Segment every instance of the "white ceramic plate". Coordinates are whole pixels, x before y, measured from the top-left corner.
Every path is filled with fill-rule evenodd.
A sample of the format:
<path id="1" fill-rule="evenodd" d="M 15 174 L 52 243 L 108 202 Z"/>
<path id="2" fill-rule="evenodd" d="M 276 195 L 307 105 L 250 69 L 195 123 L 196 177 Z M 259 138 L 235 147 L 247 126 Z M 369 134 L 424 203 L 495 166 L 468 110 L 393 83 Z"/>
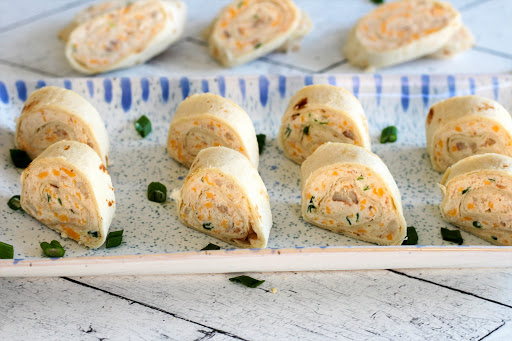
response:
<path id="1" fill-rule="evenodd" d="M 508 110 L 512 109 L 512 75 L 426 75 L 404 76 L 364 75 L 268 76 L 210 78 L 92 79 L 0 80 L 0 204 L 0 241 L 14 245 L 16 260 L 0 260 L 0 276 L 43 276 L 121 274 L 151 274 L 262 271 L 363 269 L 437 267 L 483 267 L 512 266 L 512 247 L 497 247 L 462 231 L 464 244 L 460 246 L 441 240 L 440 227 L 454 228 L 441 219 L 438 207 L 441 197 L 437 184 L 442 175 L 432 170 L 425 148 L 424 120 L 431 104 L 451 96 L 475 93 L 500 101 Z M 283 112 L 290 97 L 303 86 L 315 83 L 331 83 L 348 89 L 360 99 L 368 118 L 373 149 L 388 166 L 401 191 L 406 221 L 417 228 L 420 245 L 391 247 L 375 246 L 315 227 L 303 222 L 300 216 L 299 166 L 285 158 L 279 150 L 275 139 Z M 21 170 L 13 167 L 8 150 L 14 147 L 15 119 L 19 114 L 29 93 L 43 85 L 55 85 L 70 88 L 83 96 L 97 108 L 105 121 L 111 139 L 110 172 L 116 193 L 117 211 L 110 230 L 124 229 L 123 244 L 118 248 L 91 250 L 84 249 L 71 240 L 62 240 L 60 236 L 21 211 L 11 211 L 7 205 L 8 199 L 22 190 L 19 181 Z M 248 112 L 254 122 L 257 133 L 267 133 L 267 144 L 261 159 L 259 171 L 269 191 L 274 223 L 267 250 L 240 250 L 206 235 L 187 228 L 178 221 L 173 201 L 162 204 L 150 202 L 146 199 L 147 185 L 154 180 L 164 183 L 170 190 L 180 186 L 188 171 L 168 156 L 165 145 L 169 125 L 176 107 L 189 94 L 209 91 L 232 99 Z M 38 243 L 58 239 L 67 251 L 62 259 L 45 259 Z M 134 121 L 144 113 L 152 120 L 153 132 L 142 140 L 134 130 Z M 392 144 L 379 145 L 380 130 L 389 125 L 397 125 L 398 141 Z M 220 251 L 197 251 L 211 242 L 222 247 Z"/>

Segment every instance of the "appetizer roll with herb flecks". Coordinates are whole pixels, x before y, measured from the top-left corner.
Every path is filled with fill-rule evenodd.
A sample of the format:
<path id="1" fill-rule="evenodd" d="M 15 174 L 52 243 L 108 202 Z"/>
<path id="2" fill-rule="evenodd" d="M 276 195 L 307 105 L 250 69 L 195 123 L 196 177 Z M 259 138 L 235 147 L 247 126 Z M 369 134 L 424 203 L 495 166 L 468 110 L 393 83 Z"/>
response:
<path id="1" fill-rule="evenodd" d="M 259 159 L 258 145 L 254 128 L 252 121 L 245 111 L 232 101 L 217 95 L 209 93 L 191 95 L 179 105 L 170 125 L 167 143 L 167 150 L 174 159 L 187 167 L 191 165 L 199 151 L 208 147 L 221 146 L 230 148 L 245 155 L 257 170 Z"/>
<path id="2" fill-rule="evenodd" d="M 361 103 L 350 93 L 342 88 L 330 85 L 310 85 L 298 91 L 290 100 L 287 108 L 282 118 L 278 139 L 286 157 L 300 164 L 321 145 L 326 142 L 340 142 L 352 144 L 366 148 L 370 151 L 371 145 L 367 121 Z"/>
<path id="3" fill-rule="evenodd" d="M 475 154 L 496 153 L 512 156 L 512 119 L 507 111 L 498 103 L 492 100 L 473 95 L 474 96 L 462 96 L 450 98 L 435 104 L 431 107 L 426 119 L 427 150 L 430 156 L 433 169 L 442 172 L 461 159 Z"/>
<path id="4" fill-rule="evenodd" d="M 143 63 L 166 49 L 180 37 L 184 29 L 186 14 L 186 6 L 182 1 L 141 0 L 97 16 L 77 26 L 71 33 L 67 42 L 65 51 L 66 57 L 73 68 L 78 71 L 87 74 L 95 74 L 132 66 L 138 64 Z"/>
<path id="5" fill-rule="evenodd" d="M 252 166 L 248 159 L 238 152 L 224 147 L 211 147 L 200 151 L 192 165 L 181 189 L 172 191 L 171 197 L 177 202 L 178 217 L 185 225 L 241 248 L 262 248 L 266 246 L 272 224 L 272 220 L 269 201 L 266 188 L 256 169 Z"/>
<path id="6" fill-rule="evenodd" d="M 25 151 L 32 160 L 39 155 L 49 146 L 56 142 L 63 140 L 74 140 L 88 145 L 95 150 L 103 163 L 108 164 L 109 140 L 108 135 L 102 119 L 96 109 L 82 97 L 73 91 L 53 86 L 47 86 L 34 91 L 27 100 L 20 116 L 17 120 L 15 141 L 18 148 Z"/>
<path id="7" fill-rule="evenodd" d="M 440 185 L 443 198 L 440 209 L 444 219 L 466 231 L 492 243 L 498 245 L 512 245 L 512 157 L 491 153 L 487 154 L 470 156 L 458 162 L 446 170 Z"/>
<path id="8" fill-rule="evenodd" d="M 22 189 L 21 198 L 21 205 L 23 210 L 50 228 L 60 233 L 63 238 L 70 238 L 89 248 L 98 248 L 103 244 L 106 238 L 110 224 L 114 216 L 116 205 L 114 191 L 109 174 L 98 155 L 87 145 L 74 141 L 60 141 L 50 146 L 25 169 L 21 176 Z"/>
<path id="9" fill-rule="evenodd" d="M 379 6 L 360 20 L 351 31 L 344 47 L 344 54 L 351 64 L 365 69 L 380 68 L 402 63 L 434 52 L 442 48 L 461 26 L 460 14 L 449 4 L 441 1 L 425 0 L 401 0 L 403 1 L 390 2 Z"/>
<path id="10" fill-rule="evenodd" d="M 364 148 L 344 143 L 326 143 L 318 148 L 314 153 L 305 160 L 301 167 L 301 194 L 303 219 L 308 222 L 317 226 L 361 240 L 382 245 L 400 245 L 406 235 L 406 225 L 403 214 L 400 194 L 397 186 L 387 167 L 379 157 Z"/>
<path id="11" fill-rule="evenodd" d="M 291 0 L 237 0 L 223 9 L 216 20 L 212 24 L 205 34 L 208 40 L 209 48 L 211 55 L 225 66 L 230 67 L 239 65 L 255 59 L 279 48 L 298 48 L 298 43 L 310 30 L 312 25 L 306 13 L 297 8 Z"/>

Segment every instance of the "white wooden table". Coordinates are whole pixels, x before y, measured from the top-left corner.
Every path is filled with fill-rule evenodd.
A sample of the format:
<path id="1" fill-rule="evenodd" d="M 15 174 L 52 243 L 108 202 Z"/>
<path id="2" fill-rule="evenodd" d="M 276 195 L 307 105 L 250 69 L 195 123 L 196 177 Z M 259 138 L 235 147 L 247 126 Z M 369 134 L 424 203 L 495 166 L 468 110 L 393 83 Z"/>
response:
<path id="1" fill-rule="evenodd" d="M 229 275 L 152 276 L 148 277 L 20 278 L 0 278 L 0 340 L 97 340 L 195 340 L 276 339 L 419 340 L 512 340 L 512 269 L 454 269 L 448 270 L 405 270 L 248 274 L 267 281 L 257 289 L 250 289 L 228 282 Z M 361 15 L 374 7 L 368 0 L 331 1 L 327 0 L 297 1 L 312 17 L 316 29 L 306 38 L 302 51 L 286 55 L 274 54 L 232 70 L 223 69 L 209 57 L 199 34 L 201 30 L 227 1 L 186 0 L 189 9 L 187 34 L 184 39 L 147 64 L 109 74 L 109 76 L 142 76 L 282 73 L 280 74 L 358 72 L 347 64 L 340 51 L 348 30 Z M 62 45 L 56 38 L 56 33 L 80 9 L 92 1 L 61 0 L 43 1 L 16 0 L 0 2 L 0 78 L 80 77 L 65 62 Z M 508 0 L 452 0 L 477 38 L 477 47 L 464 55 L 449 61 L 421 60 L 381 71 L 385 73 L 489 73 L 512 71 L 512 2 Z"/>

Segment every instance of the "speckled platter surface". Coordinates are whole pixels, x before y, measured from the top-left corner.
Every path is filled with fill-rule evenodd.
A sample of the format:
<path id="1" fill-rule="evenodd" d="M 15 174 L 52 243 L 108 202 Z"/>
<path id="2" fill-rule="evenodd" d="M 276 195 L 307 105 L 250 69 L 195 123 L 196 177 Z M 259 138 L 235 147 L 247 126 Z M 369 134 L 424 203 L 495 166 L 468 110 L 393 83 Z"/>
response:
<path id="1" fill-rule="evenodd" d="M 102 272 L 88 271 L 85 265 L 108 260 L 110 268 L 121 262 L 150 262 L 154 255 L 164 259 L 195 259 L 194 264 L 207 264 L 212 255 L 236 258 L 249 254 L 263 257 L 276 254 L 301 255 L 312 253 L 360 252 L 369 253 L 377 251 L 413 253 L 422 249 L 461 252 L 479 251 L 503 255 L 506 265 L 512 266 L 512 248 L 494 246 L 463 231 L 464 244 L 460 246 L 442 240 L 439 229 L 443 227 L 456 228 L 442 220 L 438 206 L 442 198 L 437 185 L 443 175 L 432 170 L 426 150 L 424 123 L 429 107 L 439 100 L 456 95 L 477 94 L 497 100 L 508 110 L 512 110 L 512 75 L 439 75 L 389 76 L 369 75 L 355 75 L 280 76 L 276 75 L 204 78 L 99 78 L 26 80 L 6 79 L 0 81 L 0 204 L 0 241 L 14 245 L 15 261 L 0 261 L 0 275 L 29 275 L 39 273 L 28 269 L 26 264 L 44 264 L 50 268 L 70 258 L 74 262 L 69 271 L 49 272 L 56 275 L 69 274 L 97 274 Z M 407 226 L 416 226 L 420 245 L 409 247 L 379 247 L 318 228 L 303 222 L 300 215 L 300 166 L 285 158 L 277 146 L 276 137 L 282 115 L 291 96 L 303 86 L 322 83 L 334 84 L 349 90 L 360 100 L 368 118 L 373 151 L 381 157 L 393 175 L 401 193 Z M 14 147 L 15 118 L 19 115 L 26 99 L 31 92 L 44 85 L 54 85 L 68 88 L 80 94 L 97 108 L 106 124 L 111 143 L 109 172 L 115 189 L 117 209 L 110 231 L 124 229 L 123 244 L 118 248 L 90 250 L 81 247 L 71 240 L 63 240 L 60 236 L 21 211 L 12 211 L 7 205 L 8 199 L 22 190 L 19 178 L 22 170 L 15 168 L 10 159 L 9 149 Z M 154 180 L 164 183 L 169 190 L 180 187 L 188 170 L 170 158 L 166 151 L 166 139 L 172 116 L 180 102 L 192 93 L 211 92 L 230 98 L 240 105 L 252 117 L 257 133 L 267 134 L 267 144 L 261 157 L 259 170 L 269 192 L 274 223 L 267 250 L 240 251 L 225 243 L 188 228 L 179 222 L 174 203 L 169 200 L 163 205 L 146 200 L 147 185 Z M 51 260 L 44 258 L 38 243 L 58 239 L 66 250 L 65 260 Z M 134 130 L 134 121 L 144 113 L 152 122 L 153 132 L 143 140 Z M 398 127 L 398 141 L 393 144 L 379 144 L 380 131 L 389 124 Z M 230 251 L 196 252 L 209 243 L 213 243 Z M 285 267 L 276 270 L 299 270 L 292 257 Z M 227 266 L 211 267 L 212 272 L 235 271 Z M 360 263 L 340 268 L 379 268 Z M 400 267 L 416 267 L 410 259 L 407 264 L 391 263 Z M 177 273 L 171 267 L 151 273 Z M 193 265 L 187 272 L 209 272 Z M 142 273 L 129 266 L 123 273 Z M 417 267 L 429 265 L 429 261 L 415 263 Z M 327 265 L 321 269 L 334 269 L 338 267 Z M 266 270 L 263 264 L 255 269 Z"/>

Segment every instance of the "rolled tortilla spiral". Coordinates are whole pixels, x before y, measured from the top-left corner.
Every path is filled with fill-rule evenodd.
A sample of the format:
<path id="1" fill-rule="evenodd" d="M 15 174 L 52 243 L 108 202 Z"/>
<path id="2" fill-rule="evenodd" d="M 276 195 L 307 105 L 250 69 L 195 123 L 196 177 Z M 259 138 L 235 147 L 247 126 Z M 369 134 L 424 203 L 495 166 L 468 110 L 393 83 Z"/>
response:
<path id="1" fill-rule="evenodd" d="M 199 151 L 208 147 L 221 146 L 230 148 L 244 154 L 256 169 L 258 168 L 259 154 L 257 141 L 253 123 L 245 111 L 232 101 L 217 95 L 207 93 L 190 96 L 179 105 L 170 125 L 167 143 L 168 152 L 175 160 L 189 168 Z"/>
<path id="2" fill-rule="evenodd" d="M 468 232 L 497 245 L 512 245 L 512 157 L 491 153 L 486 154 L 471 156 L 460 161 L 446 170 L 440 185 L 443 197 L 440 207 L 442 218 Z"/>
<path id="3" fill-rule="evenodd" d="M 97 248 L 101 246 L 106 238 L 116 207 L 114 191 L 109 174 L 97 154 L 87 145 L 74 141 L 60 141 L 49 147 L 25 169 L 21 177 L 22 188 L 21 203 L 23 210 L 50 228 L 60 233 L 63 238 L 70 238 L 90 248 Z"/>
<path id="4" fill-rule="evenodd" d="M 300 164 L 322 144 L 326 142 L 342 142 L 361 146 L 370 150 L 371 145 L 366 116 L 360 103 L 352 94 L 342 88 L 330 85 L 310 85 L 298 91 L 290 100 L 282 120 L 278 137 L 279 144 L 282 146 L 285 156 Z"/>
<path id="5" fill-rule="evenodd" d="M 403 215 L 400 193 L 394 180 L 388 169 L 379 157 L 364 148 L 342 143 L 325 143 L 316 150 L 301 166 L 301 204 L 303 219 L 313 225 L 365 241 L 382 245 L 397 245 L 401 244 L 406 235 L 406 225 Z"/>
<path id="6" fill-rule="evenodd" d="M 311 22 L 305 13 L 298 9 L 291 0 L 237 0 L 223 9 L 206 34 L 208 38 L 210 54 L 225 66 L 231 67 L 242 64 L 266 54 L 281 47 L 290 47 L 311 30 Z"/>
<path id="7" fill-rule="evenodd" d="M 131 66 L 136 64 L 143 63 L 166 49 L 180 37 L 184 29 L 186 14 L 186 6 L 182 1 L 141 0 L 118 8 L 114 6 L 110 9 L 95 16 L 77 26 L 70 34 L 66 44 L 65 52 L 67 60 L 74 69 L 85 74 L 95 74 Z"/>
<path id="8" fill-rule="evenodd" d="M 474 95 L 454 97 L 435 104 L 430 109 L 426 119 L 427 150 L 430 156 L 433 168 L 438 171 L 444 171 L 459 160 L 472 155 L 488 153 L 497 153 L 512 156 L 512 119 L 507 111 L 498 102 Z"/>
<path id="9" fill-rule="evenodd" d="M 363 68 L 376 68 L 389 66 L 411 60 L 434 52 L 442 48 L 461 26 L 460 14 L 449 4 L 441 1 L 425 0 L 403 0 L 394 2 L 389 2 L 379 6 L 360 20 L 351 31 L 344 47 L 344 54 L 351 64 Z"/>
<path id="10" fill-rule="evenodd" d="M 266 246 L 272 224 L 272 220 L 268 195 L 264 184 L 255 168 L 250 164 L 249 160 L 240 153 L 224 147 L 210 147 L 199 152 L 181 189 L 173 191 L 171 196 L 177 203 L 179 219 L 186 225 L 194 229 L 242 248 L 262 248 Z"/>
<path id="11" fill-rule="evenodd" d="M 20 116 L 17 120 L 15 141 L 18 148 L 25 151 L 32 160 L 39 155 L 50 145 L 61 140 L 74 140 L 88 145 L 95 150 L 103 163 L 108 164 L 109 138 L 103 121 L 96 109 L 82 97 L 73 91 L 53 86 L 47 86 L 34 91 L 27 100 Z"/>

